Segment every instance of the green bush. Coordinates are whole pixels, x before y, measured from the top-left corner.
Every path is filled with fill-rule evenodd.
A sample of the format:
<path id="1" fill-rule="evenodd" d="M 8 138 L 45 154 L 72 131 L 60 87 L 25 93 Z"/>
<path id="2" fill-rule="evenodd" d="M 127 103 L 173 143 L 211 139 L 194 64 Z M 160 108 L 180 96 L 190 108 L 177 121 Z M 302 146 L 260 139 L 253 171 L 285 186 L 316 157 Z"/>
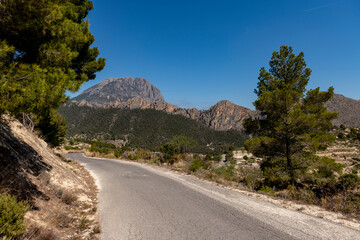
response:
<path id="1" fill-rule="evenodd" d="M 225 159 L 228 160 L 232 160 L 233 158 L 233 153 L 234 152 L 230 151 L 226 153 Z"/>
<path id="2" fill-rule="evenodd" d="M 18 202 L 16 197 L 12 196 L 8 194 L 0 194 L 0 236 L 2 236 L 11 239 L 16 236 L 23 234 L 26 228 L 26 225 L 23 220 L 26 213 L 29 209 L 29 205 L 25 202 Z"/>
<path id="3" fill-rule="evenodd" d="M 319 157 L 318 159 L 317 157 L 317 162 L 315 163 L 318 170 L 318 173 L 319 177 L 328 178 L 334 178 L 334 173 L 336 172 L 340 174 L 342 173 L 343 168 L 341 164 L 340 163 L 336 163 L 334 159 L 326 157 Z"/>
<path id="4" fill-rule="evenodd" d="M 339 184 L 338 182 L 339 188 L 341 188 L 347 190 L 351 190 L 357 188 L 360 184 L 360 179 L 357 175 L 353 174 L 345 174 L 339 178 Z"/>
<path id="5" fill-rule="evenodd" d="M 339 133 L 338 133 L 337 137 L 342 140 L 345 139 L 345 134 L 341 132 Z"/>
<path id="6" fill-rule="evenodd" d="M 208 154 L 205 156 L 205 161 L 211 161 L 212 159 L 212 155 Z"/>
<path id="7" fill-rule="evenodd" d="M 227 164 L 227 165 L 217 168 L 213 169 L 213 172 L 217 175 L 222 177 L 226 180 L 229 181 L 233 181 L 234 179 L 235 171 L 234 173 L 235 167 L 235 165 L 233 164 Z"/>
<path id="8" fill-rule="evenodd" d="M 257 191 L 267 193 L 274 195 L 275 193 L 275 192 L 271 187 L 267 186 L 263 186 Z"/>
<path id="9" fill-rule="evenodd" d="M 173 145 L 169 143 L 166 143 L 160 148 L 160 152 L 164 153 L 163 159 L 162 162 L 166 162 L 172 164 L 176 161 L 175 152 L 174 146 Z"/>
<path id="10" fill-rule="evenodd" d="M 221 154 L 218 154 L 214 156 L 214 161 L 219 162 L 220 162 L 222 157 L 221 158 Z"/>
<path id="11" fill-rule="evenodd" d="M 202 160 L 198 157 L 194 159 L 190 167 L 190 170 L 193 172 L 195 172 L 203 166 Z"/>

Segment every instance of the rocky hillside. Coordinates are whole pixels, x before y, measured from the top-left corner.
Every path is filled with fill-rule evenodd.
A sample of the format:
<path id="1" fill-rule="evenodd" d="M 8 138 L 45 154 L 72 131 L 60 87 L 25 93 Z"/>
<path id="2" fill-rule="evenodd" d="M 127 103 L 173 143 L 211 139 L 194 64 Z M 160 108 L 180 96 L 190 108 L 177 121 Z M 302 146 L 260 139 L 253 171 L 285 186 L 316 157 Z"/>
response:
<path id="1" fill-rule="evenodd" d="M 98 230 L 97 213 L 90 210 L 96 207 L 97 200 L 96 193 L 96 187 L 94 181 L 89 174 L 83 167 L 74 162 L 67 162 L 58 156 L 48 147 L 46 142 L 42 140 L 35 134 L 26 128 L 18 121 L 6 117 L 0 120 L 0 193 L 6 192 L 17 197 L 18 200 L 25 200 L 30 204 L 31 209 L 25 216 L 26 221 L 28 226 L 24 235 L 16 238 L 17 239 L 95 239 L 99 237 Z M 79 222 L 86 217 L 88 222 L 85 229 L 79 230 Z"/>
<path id="2" fill-rule="evenodd" d="M 325 104 L 328 108 L 330 111 L 337 112 L 339 113 L 337 119 L 332 122 L 336 125 L 339 126 L 342 124 L 349 127 L 359 127 L 360 125 L 360 100 L 356 100 L 351 98 L 348 98 L 344 96 L 339 94 L 335 94 L 333 98 L 328 102 Z"/>
<path id="3" fill-rule="evenodd" d="M 218 130 L 224 131 L 229 130 L 242 130 L 242 121 L 244 118 L 255 117 L 259 116 L 258 112 L 249 109 L 232 103 L 230 101 L 224 100 L 219 102 L 213 106 L 208 110 L 199 110 L 195 108 L 187 109 L 183 108 L 179 108 L 178 106 L 166 103 L 167 102 L 153 102 L 139 98 L 134 98 L 124 102 L 116 102 L 110 103 L 105 107 L 109 108 L 132 109 L 153 109 L 168 112 L 166 113 L 181 115 L 198 121 L 213 129 Z"/>
<path id="4" fill-rule="evenodd" d="M 124 102 L 130 99 L 138 97 L 152 102 L 164 102 L 164 99 L 159 89 L 154 86 L 146 79 L 140 78 L 124 77 L 126 78 L 111 78 L 103 80 L 102 82 L 86 90 L 72 100 L 79 103 L 79 104 L 92 106 L 97 107 L 104 107 L 112 102 Z"/>

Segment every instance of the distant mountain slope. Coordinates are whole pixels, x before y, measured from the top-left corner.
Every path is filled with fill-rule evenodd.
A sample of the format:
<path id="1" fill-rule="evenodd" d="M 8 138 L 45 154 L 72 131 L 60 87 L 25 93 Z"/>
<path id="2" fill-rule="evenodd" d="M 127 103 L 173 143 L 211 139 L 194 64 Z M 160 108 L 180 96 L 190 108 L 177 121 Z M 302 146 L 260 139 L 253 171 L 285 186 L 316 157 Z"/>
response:
<path id="1" fill-rule="evenodd" d="M 329 110 L 334 112 L 338 112 L 338 118 L 333 121 L 335 125 L 339 126 L 342 124 L 348 127 L 360 127 L 360 100 L 357 100 L 350 98 L 344 96 L 339 94 L 334 94 L 334 97 L 329 101 L 325 104 Z"/>
<path id="2" fill-rule="evenodd" d="M 137 97 L 154 102 L 163 102 L 165 101 L 159 89 L 154 86 L 146 79 L 140 78 L 124 77 L 126 78 L 111 78 L 103 80 L 102 82 L 86 90 L 72 100 L 80 103 L 82 102 L 97 107 L 104 107 L 111 102 L 123 102 L 133 98 Z"/>
<path id="3" fill-rule="evenodd" d="M 145 148 L 157 151 L 165 143 L 177 135 L 181 135 L 189 137 L 196 141 L 197 145 L 192 146 L 192 151 L 197 152 L 208 152 L 217 149 L 222 146 L 227 145 L 243 146 L 245 135 L 237 131 L 216 131 L 203 125 L 197 121 L 178 115 L 174 115 L 152 109 L 136 109 L 130 110 L 114 108 L 94 108 L 83 106 L 70 105 L 72 106 L 62 106 L 58 111 L 67 119 L 68 131 L 68 136 L 101 140 L 127 140 L 130 146 L 140 148 Z"/>
<path id="4" fill-rule="evenodd" d="M 160 91 L 146 79 L 126 77 L 124 78 L 112 78 L 106 79 L 100 83 L 85 91 L 71 101 L 67 106 L 72 105 L 108 108 L 130 109 L 151 109 L 163 111 L 171 114 L 180 115 L 193 119 L 215 130 L 222 130 L 220 131 L 232 130 L 243 131 L 242 120 L 250 117 L 255 118 L 260 117 L 260 113 L 256 111 L 237 105 L 226 100 L 222 100 L 207 110 L 199 110 L 195 108 L 187 109 L 170 104 L 165 101 Z M 338 118 L 332 122 L 336 125 L 360 126 L 360 101 L 345 97 L 336 93 L 333 99 L 326 104 L 330 111 L 339 112 Z"/>
<path id="5" fill-rule="evenodd" d="M 232 103 L 230 101 L 224 100 L 220 101 L 208 110 L 199 110 L 195 108 L 188 109 L 180 108 L 178 106 L 166 103 L 167 102 L 152 102 L 139 98 L 134 98 L 124 102 L 116 102 L 110 103 L 105 107 L 109 108 L 132 109 L 153 109 L 167 112 L 168 113 L 177 115 L 181 115 L 198 121 L 213 129 L 218 130 L 224 131 L 229 130 L 235 130 L 240 131 L 243 129 L 242 125 L 242 121 L 244 118 L 255 117 L 259 116 L 258 112 L 249 109 Z"/>

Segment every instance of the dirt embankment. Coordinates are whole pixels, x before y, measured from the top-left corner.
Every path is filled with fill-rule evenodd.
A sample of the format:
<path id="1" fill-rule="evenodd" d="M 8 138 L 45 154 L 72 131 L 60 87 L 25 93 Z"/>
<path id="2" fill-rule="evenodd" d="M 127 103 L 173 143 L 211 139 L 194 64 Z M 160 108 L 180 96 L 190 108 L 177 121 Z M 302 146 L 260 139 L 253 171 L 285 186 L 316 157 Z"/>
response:
<path id="1" fill-rule="evenodd" d="M 20 200 L 25 200 L 29 202 L 32 208 L 25 217 L 28 227 L 21 239 L 99 239 L 100 227 L 99 228 L 97 209 L 97 190 L 93 179 L 85 169 L 80 165 L 74 162 L 69 162 L 53 152 L 44 141 L 17 121 L 6 117 L 0 121 L 0 191 L 9 193 L 16 196 Z"/>

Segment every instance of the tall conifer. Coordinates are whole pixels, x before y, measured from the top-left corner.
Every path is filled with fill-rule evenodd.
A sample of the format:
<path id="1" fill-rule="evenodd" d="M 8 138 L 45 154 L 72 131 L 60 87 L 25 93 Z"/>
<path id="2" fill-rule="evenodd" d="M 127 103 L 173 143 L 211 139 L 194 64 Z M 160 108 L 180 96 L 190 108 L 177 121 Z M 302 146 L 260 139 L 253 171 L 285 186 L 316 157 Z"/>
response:
<path id="1" fill-rule="evenodd" d="M 260 70 L 259 79 L 255 92 L 258 97 L 253 106 L 262 113 L 263 118 L 259 119 L 248 119 L 244 121 L 244 126 L 248 134 L 252 134 L 253 138 L 246 141 L 245 146 L 249 150 L 256 156 L 262 157 L 264 160 L 262 166 L 266 180 L 270 184 L 286 187 L 288 183 L 295 184 L 298 179 L 308 170 L 317 159 L 314 153 L 318 150 L 323 150 L 336 139 L 328 132 L 332 127 L 331 120 L 337 117 L 337 113 L 329 112 L 323 104 L 329 100 L 333 95 L 333 89 L 331 86 L 327 92 L 322 92 L 317 88 L 312 90 L 306 91 L 306 87 L 310 78 L 311 70 L 306 65 L 303 52 L 295 55 L 292 48 L 287 46 L 281 46 L 280 51 L 274 52 L 269 63 L 270 68 L 267 72 L 263 66 Z"/>

